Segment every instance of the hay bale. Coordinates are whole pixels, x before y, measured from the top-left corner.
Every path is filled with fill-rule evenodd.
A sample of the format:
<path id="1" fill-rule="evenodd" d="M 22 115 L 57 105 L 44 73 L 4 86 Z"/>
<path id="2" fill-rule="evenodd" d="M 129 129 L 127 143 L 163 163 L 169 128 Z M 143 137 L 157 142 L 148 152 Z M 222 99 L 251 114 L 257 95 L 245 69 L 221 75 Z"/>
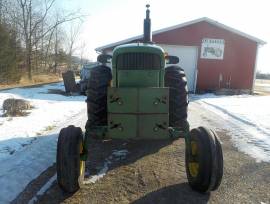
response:
<path id="1" fill-rule="evenodd" d="M 4 100 L 3 104 L 4 116 L 23 116 L 27 115 L 27 112 L 24 111 L 29 110 L 33 108 L 29 101 L 22 99 L 9 98 L 9 99 Z"/>

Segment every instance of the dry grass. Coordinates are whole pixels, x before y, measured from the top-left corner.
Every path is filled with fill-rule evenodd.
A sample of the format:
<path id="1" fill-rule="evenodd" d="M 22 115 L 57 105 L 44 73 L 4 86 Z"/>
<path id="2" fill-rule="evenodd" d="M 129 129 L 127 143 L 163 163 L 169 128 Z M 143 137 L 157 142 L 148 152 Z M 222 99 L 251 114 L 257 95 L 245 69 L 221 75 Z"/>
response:
<path id="1" fill-rule="evenodd" d="M 38 75 L 33 75 L 32 80 L 29 80 L 27 76 L 22 76 L 22 77 L 19 83 L 9 84 L 3 84 L 5 85 L 0 84 L 0 89 L 12 88 L 19 87 L 35 85 L 42 84 L 50 83 L 54 82 L 58 82 L 62 80 L 62 79 L 63 78 L 56 74 L 36 74 Z"/>
<path id="2" fill-rule="evenodd" d="M 5 100 L 4 99 L 3 105 L 4 115 L 2 116 L 6 117 L 23 116 L 25 116 L 29 114 L 29 113 L 24 111 L 29 110 L 33 108 L 34 108 L 30 103 L 29 101 L 22 99 L 9 98 Z"/>
<path id="3" fill-rule="evenodd" d="M 45 132 L 53 130 L 56 126 L 55 125 L 51 125 L 46 127 L 45 127 L 44 131 L 47 131 Z"/>

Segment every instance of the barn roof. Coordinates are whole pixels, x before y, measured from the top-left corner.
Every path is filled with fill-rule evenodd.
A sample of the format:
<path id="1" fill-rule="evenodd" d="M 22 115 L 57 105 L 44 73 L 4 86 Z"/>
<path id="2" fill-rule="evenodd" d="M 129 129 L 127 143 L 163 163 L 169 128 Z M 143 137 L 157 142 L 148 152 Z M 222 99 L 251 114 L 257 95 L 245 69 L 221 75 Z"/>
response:
<path id="1" fill-rule="evenodd" d="M 196 23 L 203 22 L 203 21 L 216 26 L 220 28 L 224 29 L 237 34 L 251 40 L 256 42 L 261 45 L 267 44 L 266 43 L 266 42 L 260 39 L 250 35 L 238 30 L 223 24 L 219 22 L 214 20 L 207 17 L 202 17 L 204 18 L 201 18 L 190 21 L 173 26 L 154 31 L 153 34 L 153 35 L 162 33 L 173 30 L 188 26 Z M 117 46 L 121 44 L 124 44 L 135 40 L 140 39 L 144 36 L 143 35 L 139 35 L 127 39 L 109 44 L 96 48 L 95 50 L 100 52 L 101 51 L 105 49 Z"/>

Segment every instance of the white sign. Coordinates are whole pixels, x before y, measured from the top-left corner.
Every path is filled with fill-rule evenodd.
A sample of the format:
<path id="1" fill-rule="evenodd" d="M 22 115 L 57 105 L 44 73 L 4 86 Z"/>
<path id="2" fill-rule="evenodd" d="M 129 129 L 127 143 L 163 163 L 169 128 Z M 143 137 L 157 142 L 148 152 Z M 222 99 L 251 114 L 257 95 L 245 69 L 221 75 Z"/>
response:
<path id="1" fill-rule="evenodd" d="M 223 60 L 224 50 L 225 43 L 224 39 L 215 39 L 205 38 L 202 40 L 201 53 L 201 58 L 206 59 L 214 59 Z"/>

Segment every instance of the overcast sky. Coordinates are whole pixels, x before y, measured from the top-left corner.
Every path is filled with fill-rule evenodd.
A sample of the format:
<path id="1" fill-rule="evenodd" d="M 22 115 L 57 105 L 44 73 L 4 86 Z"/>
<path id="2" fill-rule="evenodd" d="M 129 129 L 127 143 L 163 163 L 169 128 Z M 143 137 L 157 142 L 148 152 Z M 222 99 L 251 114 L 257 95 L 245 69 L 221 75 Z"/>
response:
<path id="1" fill-rule="evenodd" d="M 87 48 L 86 57 L 95 60 L 96 56 L 94 49 L 97 47 L 138 35 L 142 34 L 143 26 L 143 20 L 145 16 L 145 6 L 148 2 L 151 6 L 152 30 L 156 30 L 199 18 L 204 17 L 208 17 L 234 28 L 261 39 L 269 43 L 259 49 L 257 69 L 262 71 L 270 73 L 270 21 L 270 1 L 264 0 L 250 1 L 252 0 L 225 0 L 221 1 L 215 0 L 206 0 L 202 1 L 198 0 L 113 0 L 58 0 L 62 7 L 69 10 L 73 9 L 80 8 L 83 13 L 89 14 L 81 30 L 80 41 L 86 41 Z"/>

